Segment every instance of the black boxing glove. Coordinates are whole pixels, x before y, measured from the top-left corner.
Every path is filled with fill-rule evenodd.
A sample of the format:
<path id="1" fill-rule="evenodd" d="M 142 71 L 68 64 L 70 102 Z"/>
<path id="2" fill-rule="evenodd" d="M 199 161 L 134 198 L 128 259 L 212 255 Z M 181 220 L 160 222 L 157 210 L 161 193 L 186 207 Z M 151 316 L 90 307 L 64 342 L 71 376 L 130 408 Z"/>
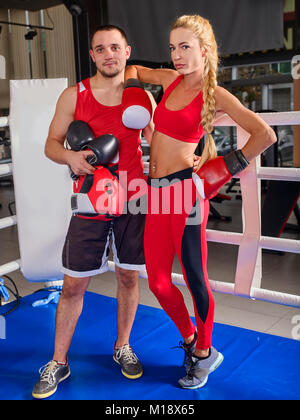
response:
<path id="1" fill-rule="evenodd" d="M 95 137 L 91 129 L 87 123 L 83 121 L 79 120 L 75 120 L 70 123 L 67 131 L 66 138 L 71 150 L 76 151 L 80 151 L 82 147 L 94 139 Z M 74 174 L 69 166 L 70 175 L 73 180 L 76 181 L 78 180 L 78 176 Z"/>
<path id="2" fill-rule="evenodd" d="M 82 147 L 81 150 L 89 150 L 93 151 L 94 155 L 88 156 L 87 161 L 88 163 L 94 166 L 100 165 L 104 165 L 110 162 L 116 155 L 119 149 L 119 140 L 114 136 L 110 134 L 106 134 L 98 137 Z"/>
<path id="3" fill-rule="evenodd" d="M 75 120 L 69 125 L 66 137 L 69 145 L 70 145 L 71 150 L 76 151 L 80 151 L 82 148 L 84 146 L 91 141 L 94 140 L 95 137 L 91 129 L 87 123 L 83 121 L 79 120 Z"/>

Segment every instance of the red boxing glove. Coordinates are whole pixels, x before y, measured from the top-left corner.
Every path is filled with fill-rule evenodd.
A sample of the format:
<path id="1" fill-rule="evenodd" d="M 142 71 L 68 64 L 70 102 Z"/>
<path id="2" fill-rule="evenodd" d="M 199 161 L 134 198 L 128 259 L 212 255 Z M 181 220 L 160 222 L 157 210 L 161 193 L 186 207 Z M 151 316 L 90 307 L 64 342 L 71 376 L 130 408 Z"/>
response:
<path id="1" fill-rule="evenodd" d="M 108 219 L 120 216 L 123 212 L 125 200 L 125 196 L 124 191 L 117 178 L 108 168 L 101 166 L 95 170 L 93 175 L 80 176 L 78 181 L 74 183 L 73 194 L 71 198 L 71 205 L 73 213 L 86 217 L 93 217 L 101 215 L 105 215 Z"/>
<path id="2" fill-rule="evenodd" d="M 147 93 L 143 88 L 142 84 L 136 79 L 128 79 L 125 84 L 123 93 L 122 98 L 122 103 L 123 109 L 122 120 L 123 124 L 128 128 L 135 129 L 144 129 L 149 123 L 152 117 L 152 106 L 151 101 Z"/>
<path id="3" fill-rule="evenodd" d="M 224 185 L 235 175 L 247 167 L 249 163 L 243 154 L 241 150 L 236 150 L 223 157 L 224 156 L 219 156 L 206 162 L 196 173 L 203 181 L 204 192 L 205 198 L 210 199 L 216 196 L 223 185 Z"/>

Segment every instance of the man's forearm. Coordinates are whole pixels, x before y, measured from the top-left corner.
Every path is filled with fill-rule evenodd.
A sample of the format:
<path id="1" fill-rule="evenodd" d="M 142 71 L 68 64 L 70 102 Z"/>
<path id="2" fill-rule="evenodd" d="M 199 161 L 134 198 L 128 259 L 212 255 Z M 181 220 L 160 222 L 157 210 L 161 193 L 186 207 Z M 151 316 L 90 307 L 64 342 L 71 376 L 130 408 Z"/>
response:
<path id="1" fill-rule="evenodd" d="M 69 154 L 73 152 L 72 151 L 67 149 L 58 141 L 52 138 L 48 138 L 45 147 L 45 155 L 51 160 L 59 164 L 68 164 L 68 160 Z"/>

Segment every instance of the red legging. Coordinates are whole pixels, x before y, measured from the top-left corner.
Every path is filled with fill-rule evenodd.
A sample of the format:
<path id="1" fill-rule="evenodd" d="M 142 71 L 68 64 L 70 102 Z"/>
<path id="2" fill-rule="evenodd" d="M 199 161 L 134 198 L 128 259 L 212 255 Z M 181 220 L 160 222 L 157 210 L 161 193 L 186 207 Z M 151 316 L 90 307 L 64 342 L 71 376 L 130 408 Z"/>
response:
<path id="1" fill-rule="evenodd" d="M 193 299 L 198 336 L 196 346 L 199 350 L 210 348 L 214 314 L 214 299 L 209 284 L 206 265 L 207 259 L 206 227 L 209 210 L 209 200 L 203 200 L 199 195 L 192 179 L 192 167 L 158 179 L 148 178 L 148 213 L 146 219 L 144 238 L 144 250 L 150 290 L 154 293 L 160 304 L 176 325 L 184 339 L 195 333 L 195 327 L 191 320 L 182 295 L 178 288 L 171 282 L 172 264 L 176 253 L 181 265 L 184 278 Z M 193 210 L 195 216 L 191 217 Z"/>

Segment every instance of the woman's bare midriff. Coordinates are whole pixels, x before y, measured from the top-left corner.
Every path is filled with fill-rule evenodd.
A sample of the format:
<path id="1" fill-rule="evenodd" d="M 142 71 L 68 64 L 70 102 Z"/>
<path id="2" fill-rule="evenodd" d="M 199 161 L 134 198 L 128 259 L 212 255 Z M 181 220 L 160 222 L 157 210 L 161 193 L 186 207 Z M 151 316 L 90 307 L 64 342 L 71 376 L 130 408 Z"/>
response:
<path id="1" fill-rule="evenodd" d="M 198 144 L 184 142 L 173 138 L 159 132 L 155 131 L 152 138 L 150 151 L 150 155 L 149 176 L 153 178 L 160 178 L 176 172 L 193 166 L 193 154 Z"/>

